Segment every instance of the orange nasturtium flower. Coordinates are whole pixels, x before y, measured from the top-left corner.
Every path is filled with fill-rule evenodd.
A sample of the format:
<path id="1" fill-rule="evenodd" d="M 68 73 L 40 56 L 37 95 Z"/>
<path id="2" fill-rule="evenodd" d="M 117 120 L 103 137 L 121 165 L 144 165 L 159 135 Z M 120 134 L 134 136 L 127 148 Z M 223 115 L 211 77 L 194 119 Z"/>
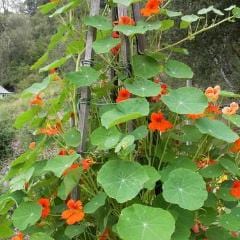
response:
<path id="1" fill-rule="evenodd" d="M 218 86 L 216 86 L 213 88 L 214 87 L 209 87 L 205 90 L 205 94 L 210 101 L 215 102 L 218 100 L 221 90 L 220 86 L 216 85 Z"/>
<path id="2" fill-rule="evenodd" d="M 82 202 L 80 200 L 76 201 L 75 201 L 72 199 L 70 199 L 67 203 L 67 205 L 68 209 L 62 212 L 62 216 L 61 214 L 62 219 L 65 219 L 67 224 L 70 225 L 72 225 L 83 220 L 85 215 L 83 209 Z"/>
<path id="3" fill-rule="evenodd" d="M 95 163 L 92 158 L 85 158 L 87 159 L 83 159 L 80 164 L 81 164 L 83 170 L 86 171 Z"/>
<path id="4" fill-rule="evenodd" d="M 44 218 L 45 218 L 49 215 L 50 211 L 50 200 L 47 198 L 40 198 L 38 201 L 38 203 L 42 206 L 42 210 L 41 217 Z"/>
<path id="5" fill-rule="evenodd" d="M 18 232 L 16 236 L 15 234 L 15 236 L 10 239 L 12 240 L 23 240 L 24 238 L 24 237 L 23 233 L 19 232 Z"/>
<path id="6" fill-rule="evenodd" d="M 206 115 L 203 113 L 200 113 L 196 114 L 187 114 L 187 118 L 194 120 L 199 119 L 204 117 Z"/>
<path id="7" fill-rule="evenodd" d="M 240 152 L 240 138 L 234 142 L 234 144 L 230 149 L 231 152 L 236 153 Z"/>
<path id="8" fill-rule="evenodd" d="M 152 113 L 151 116 L 151 121 L 148 126 L 151 131 L 155 131 L 156 130 L 163 133 L 164 132 L 165 132 L 170 129 L 174 127 L 173 126 L 172 123 L 165 119 L 164 115 L 162 114 L 164 113 L 159 112 L 157 113 Z"/>
<path id="9" fill-rule="evenodd" d="M 60 134 L 61 130 L 60 132 L 59 126 L 57 126 L 57 123 L 55 126 L 51 126 L 49 123 L 46 127 L 47 128 L 42 128 L 40 129 L 40 133 L 50 136 L 56 135 Z"/>
<path id="10" fill-rule="evenodd" d="M 225 107 L 222 109 L 222 113 L 226 115 L 232 115 L 236 114 L 236 113 L 239 109 L 239 104 L 235 102 L 232 102 L 229 107 Z"/>
<path id="11" fill-rule="evenodd" d="M 158 14 L 160 12 L 159 5 L 162 4 L 163 0 L 148 0 L 148 1 L 145 6 L 145 7 L 141 9 L 141 14 L 146 17 L 156 14 Z"/>
<path id="12" fill-rule="evenodd" d="M 58 155 L 62 156 L 69 155 L 73 155 L 75 152 L 75 150 L 71 149 L 68 150 L 63 148 L 62 149 L 61 148 L 58 154 Z"/>
<path id="13" fill-rule="evenodd" d="M 30 103 L 31 105 L 35 105 L 42 106 L 43 105 L 43 101 L 40 95 L 41 94 L 37 94 L 34 98 L 35 99 L 32 99 Z"/>
<path id="14" fill-rule="evenodd" d="M 98 238 L 98 240 L 107 240 L 109 236 L 109 230 L 107 227 L 103 232 Z"/>
<path id="15" fill-rule="evenodd" d="M 117 56 L 119 54 L 121 47 L 121 43 L 118 44 L 118 45 L 111 49 L 111 53 L 115 56 Z"/>
<path id="16" fill-rule="evenodd" d="M 121 16 L 119 19 L 118 24 L 121 25 L 135 25 L 135 22 L 131 17 L 127 16 Z"/>
<path id="17" fill-rule="evenodd" d="M 206 113 L 211 114 L 211 113 L 214 114 L 221 114 L 222 113 L 218 105 L 214 105 L 213 103 L 209 103 L 207 109 L 205 111 Z"/>
<path id="18" fill-rule="evenodd" d="M 80 164 L 79 163 L 75 163 L 73 164 L 63 172 L 63 176 L 65 176 L 70 172 L 75 169 L 79 168 Z"/>
<path id="19" fill-rule="evenodd" d="M 116 101 L 118 103 L 125 100 L 129 99 L 131 97 L 131 93 L 126 89 L 124 88 L 120 90 L 119 89 L 118 95 Z"/>
<path id="20" fill-rule="evenodd" d="M 29 145 L 29 149 L 31 149 L 31 150 L 35 149 L 36 145 L 36 142 L 31 142 Z"/>
<path id="21" fill-rule="evenodd" d="M 230 190 L 230 194 L 237 199 L 240 199 L 240 182 L 239 180 L 235 180 L 237 181 L 234 181 Z"/>

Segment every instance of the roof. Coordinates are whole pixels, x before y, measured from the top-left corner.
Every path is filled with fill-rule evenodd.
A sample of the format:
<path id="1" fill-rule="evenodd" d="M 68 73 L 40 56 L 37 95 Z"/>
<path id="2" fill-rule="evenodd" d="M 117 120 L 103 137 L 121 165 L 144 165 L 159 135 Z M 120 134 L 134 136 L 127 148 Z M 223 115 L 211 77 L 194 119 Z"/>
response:
<path id="1" fill-rule="evenodd" d="M 0 94 L 9 94 L 13 92 L 10 92 L 1 86 L 0 87 Z"/>

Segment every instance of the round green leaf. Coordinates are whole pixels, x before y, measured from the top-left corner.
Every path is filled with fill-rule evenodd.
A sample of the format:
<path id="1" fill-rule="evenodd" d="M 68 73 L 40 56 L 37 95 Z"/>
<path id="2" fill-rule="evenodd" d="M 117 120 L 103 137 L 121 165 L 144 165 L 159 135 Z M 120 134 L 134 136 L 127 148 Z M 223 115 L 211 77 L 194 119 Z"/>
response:
<path id="1" fill-rule="evenodd" d="M 118 144 L 115 148 L 115 152 L 117 153 L 121 151 L 121 150 L 125 150 L 129 147 L 134 144 L 135 139 L 133 135 L 128 135 L 124 137 Z"/>
<path id="2" fill-rule="evenodd" d="M 70 129 L 66 132 L 63 135 L 64 140 L 66 144 L 66 145 L 74 147 L 80 146 L 79 145 L 81 142 L 81 134 L 76 128 L 72 128 Z"/>
<path id="3" fill-rule="evenodd" d="M 153 82 L 148 80 L 133 80 L 135 81 L 127 80 L 129 81 L 125 81 L 124 83 L 126 87 L 132 94 L 142 97 L 147 97 L 156 96 L 160 93 L 161 89 L 159 84 Z"/>
<path id="4" fill-rule="evenodd" d="M 199 171 L 200 174 L 205 178 L 216 178 L 221 176 L 224 172 L 224 170 L 220 164 L 212 164 L 214 165 L 210 165 L 200 170 Z"/>
<path id="5" fill-rule="evenodd" d="M 53 238 L 49 236 L 50 235 L 42 232 L 38 232 L 40 233 L 33 233 L 35 234 L 31 235 L 30 240 L 44 240 L 42 239 L 47 240 L 55 240 Z"/>
<path id="6" fill-rule="evenodd" d="M 71 72 L 66 74 L 65 77 L 67 81 L 68 81 L 77 87 L 81 87 L 90 86 L 97 81 L 99 76 L 99 72 L 98 72 L 94 69 L 90 67 L 81 67 L 79 71 L 77 72 Z"/>
<path id="7" fill-rule="evenodd" d="M 98 149 L 105 150 L 111 149 L 112 148 L 116 146 L 120 139 L 122 135 L 116 127 L 113 127 L 109 129 L 107 129 L 103 127 L 98 127 L 100 128 L 95 129 L 91 135 L 90 139 L 92 144 L 98 147 Z"/>
<path id="8" fill-rule="evenodd" d="M 227 240 L 231 237 L 230 236 L 229 232 L 222 228 L 218 227 L 211 227 L 213 228 L 209 228 L 206 232 L 206 236 L 208 240 Z"/>
<path id="9" fill-rule="evenodd" d="M 135 75 L 141 77 L 146 78 L 150 78 L 154 76 L 155 76 L 161 72 L 161 67 L 159 63 L 154 59 L 148 56 L 142 55 L 135 55 L 133 58 L 133 70 Z"/>
<path id="10" fill-rule="evenodd" d="M 186 15 L 181 17 L 181 20 L 186 22 L 191 23 L 197 21 L 199 18 L 199 16 L 193 14 L 191 15 Z"/>
<path id="11" fill-rule="evenodd" d="M 81 222 L 80 224 L 76 225 L 70 225 L 66 227 L 64 234 L 71 239 L 72 239 L 77 236 L 78 236 L 83 233 L 84 233 L 85 230 L 87 226 L 85 223 Z"/>
<path id="12" fill-rule="evenodd" d="M 165 70 L 166 74 L 170 76 L 170 77 L 179 78 L 191 78 L 193 77 L 193 73 L 190 67 L 187 65 L 181 62 L 174 60 L 168 60 L 165 66 Z"/>
<path id="13" fill-rule="evenodd" d="M 175 221 L 172 215 L 167 211 L 160 208 L 155 208 L 141 205 L 137 204 L 133 204 L 133 205 L 127 208 L 123 209 L 119 218 L 117 225 L 117 231 L 121 239 L 128 240 L 151 240 L 155 239 L 162 240 L 170 240 L 175 228 Z"/>
<path id="14" fill-rule="evenodd" d="M 111 30 L 112 28 L 112 22 L 107 18 L 106 17 L 97 15 L 98 16 L 89 16 L 85 18 L 85 24 L 89 26 L 95 27 L 96 29 L 104 31 Z"/>
<path id="15" fill-rule="evenodd" d="M 149 104 L 146 99 L 142 98 L 132 98 L 119 103 L 115 105 L 116 106 L 112 108 L 112 110 L 105 112 L 101 117 L 101 121 L 103 126 L 107 128 L 109 128 L 115 125 L 126 122 L 130 120 L 136 119 L 141 117 L 146 116 L 149 114 Z"/>
<path id="16" fill-rule="evenodd" d="M 73 164 L 73 162 L 79 158 L 79 155 L 77 154 L 73 154 L 75 155 L 63 156 L 57 156 L 53 159 L 48 160 L 45 169 L 44 167 L 44 171 L 50 171 L 54 173 L 56 177 L 61 177 L 61 176 L 65 170 Z"/>
<path id="17" fill-rule="evenodd" d="M 170 93 L 169 94 L 162 97 L 162 101 L 166 104 L 171 111 L 180 114 L 195 114 L 203 112 L 208 105 L 208 102 L 206 97 L 201 90 L 198 89 L 193 87 L 183 87 L 178 89 L 170 91 Z"/>
<path id="18" fill-rule="evenodd" d="M 238 167 L 234 161 L 228 158 L 224 157 L 220 159 L 220 164 L 229 172 L 234 175 L 238 175 L 239 177 L 240 172 Z"/>
<path id="19" fill-rule="evenodd" d="M 232 231 L 240 231 L 240 208 L 233 208 L 230 213 L 226 213 L 220 216 L 219 221 L 220 225 L 226 229 Z"/>
<path id="20" fill-rule="evenodd" d="M 104 192 L 101 192 L 99 193 L 94 197 L 84 206 L 84 212 L 88 214 L 92 214 L 93 213 L 102 206 L 104 206 L 107 196 L 106 195 Z"/>
<path id="21" fill-rule="evenodd" d="M 163 196 L 166 201 L 174 204 L 178 204 L 182 208 L 190 210 L 196 210 L 203 206 L 204 202 L 207 198 L 207 194 L 206 187 L 205 183 L 203 179 L 199 174 L 187 169 L 180 168 L 171 172 L 167 180 L 163 185 Z"/>
<path id="22" fill-rule="evenodd" d="M 224 118 L 232 123 L 238 127 L 240 127 L 240 115 L 235 114 L 233 115 L 227 115 L 223 114 L 223 116 Z"/>
<path id="23" fill-rule="evenodd" d="M 93 43 L 93 47 L 94 51 L 98 54 L 107 53 L 109 53 L 110 50 L 115 47 L 119 44 L 120 44 L 121 40 L 120 38 L 116 38 L 108 37 L 108 38 L 97 40 Z"/>
<path id="24" fill-rule="evenodd" d="M 144 125 L 142 126 L 141 126 L 136 129 L 132 132 L 131 131 L 131 135 L 133 135 L 135 139 L 135 140 L 139 140 L 145 138 L 148 134 L 148 130 L 146 126 Z"/>
<path id="25" fill-rule="evenodd" d="M 204 118 L 196 120 L 196 126 L 199 130 L 201 133 L 210 135 L 211 136 L 229 143 L 232 143 L 236 141 L 239 137 L 236 133 L 231 130 L 231 128 L 226 125 L 222 122 L 218 120 L 214 120 L 207 118 Z"/>
<path id="26" fill-rule="evenodd" d="M 139 163 L 135 162 L 126 161 L 118 160 L 112 160 L 105 163 L 98 173 L 97 180 L 100 185 L 101 185 L 108 196 L 115 199 L 120 203 L 123 203 L 132 199 L 136 196 L 143 187 L 145 182 L 148 181 L 148 177 L 145 172 L 143 167 Z"/>
<path id="27" fill-rule="evenodd" d="M 144 185 L 144 187 L 148 189 L 149 190 L 153 190 L 155 187 L 157 181 L 160 180 L 161 177 L 160 174 L 154 167 L 146 165 L 147 166 L 144 166 L 145 171 L 149 178 L 149 179 Z"/>
<path id="28" fill-rule="evenodd" d="M 25 230 L 28 226 L 32 226 L 33 225 L 40 219 L 41 215 L 42 208 L 41 207 L 39 204 L 32 202 L 24 202 L 19 205 L 19 206 L 14 212 L 12 218 L 14 226 L 20 230 Z"/>

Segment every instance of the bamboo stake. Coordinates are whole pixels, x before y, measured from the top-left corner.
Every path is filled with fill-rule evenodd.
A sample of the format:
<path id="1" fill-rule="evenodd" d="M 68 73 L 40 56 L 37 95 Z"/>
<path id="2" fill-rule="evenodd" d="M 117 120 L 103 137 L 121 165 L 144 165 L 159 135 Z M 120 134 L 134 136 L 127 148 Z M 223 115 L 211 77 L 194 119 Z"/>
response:
<path id="1" fill-rule="evenodd" d="M 89 104 L 91 96 L 90 88 L 88 87 L 84 87 L 80 89 L 80 102 L 78 111 L 79 119 L 79 129 L 81 133 L 82 137 L 80 145 L 77 152 L 80 154 L 86 152 L 87 141 L 88 137 L 88 132 L 89 126 L 88 128 L 89 109 Z M 92 62 L 93 54 L 92 44 L 96 37 L 96 29 L 92 27 L 89 27 L 88 30 L 86 38 L 86 47 L 84 59 L 81 65 L 90 67 Z M 90 6 L 90 16 L 94 16 L 99 14 L 100 10 L 100 0 L 89 0 Z M 79 199 L 80 195 L 79 190 L 77 187 L 73 190 L 71 195 L 73 199 Z"/>

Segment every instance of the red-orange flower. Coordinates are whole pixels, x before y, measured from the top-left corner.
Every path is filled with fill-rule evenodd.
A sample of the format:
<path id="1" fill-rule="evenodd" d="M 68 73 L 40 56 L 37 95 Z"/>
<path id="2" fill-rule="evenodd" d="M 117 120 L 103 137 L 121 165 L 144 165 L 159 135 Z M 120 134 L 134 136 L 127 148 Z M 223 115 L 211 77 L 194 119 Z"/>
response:
<path id="1" fill-rule="evenodd" d="M 50 200 L 46 198 L 40 198 L 38 201 L 38 202 L 42 207 L 42 212 L 41 214 L 42 218 L 45 218 L 49 215 L 50 211 Z"/>
<path id="2" fill-rule="evenodd" d="M 75 169 L 76 169 L 81 165 L 79 163 L 75 163 L 73 164 L 63 172 L 63 176 L 65 176 L 70 172 Z"/>
<path id="3" fill-rule="evenodd" d="M 148 0 L 148 1 L 145 6 L 145 7 L 141 9 L 141 14 L 146 17 L 156 14 L 158 14 L 160 12 L 159 5 L 162 4 L 163 0 Z"/>
<path id="4" fill-rule="evenodd" d="M 29 145 L 29 149 L 33 150 L 36 146 L 36 142 L 31 142 Z"/>
<path id="5" fill-rule="evenodd" d="M 84 171 L 86 171 L 95 163 L 92 158 L 85 158 L 87 159 L 83 159 L 80 164 L 81 164 L 82 167 Z"/>
<path id="6" fill-rule="evenodd" d="M 48 124 L 46 127 L 47 128 L 42 128 L 40 129 L 40 133 L 50 136 L 56 135 L 60 134 L 60 130 L 58 126 L 57 125 L 53 126 L 52 126 Z"/>
<path id="7" fill-rule="evenodd" d="M 151 131 L 155 131 L 156 130 L 160 132 L 165 132 L 170 129 L 174 127 L 173 126 L 172 123 L 165 119 L 164 115 L 162 114 L 164 113 L 159 112 L 157 113 L 152 113 L 151 116 L 151 121 L 148 126 Z"/>
<path id="8" fill-rule="evenodd" d="M 221 114 L 222 113 L 218 105 L 214 105 L 213 103 L 209 103 L 207 108 L 205 112 L 209 114 Z"/>
<path id="9" fill-rule="evenodd" d="M 218 86 L 213 87 L 215 88 L 209 87 L 205 90 L 205 94 L 208 98 L 210 101 L 214 102 L 218 100 L 221 90 L 220 86 L 216 85 Z"/>
<path id="10" fill-rule="evenodd" d="M 24 237 L 23 233 L 19 232 L 19 234 L 18 232 L 16 236 L 15 234 L 15 236 L 10 239 L 12 240 L 23 240 L 24 238 Z"/>
<path id="11" fill-rule="evenodd" d="M 240 138 L 234 142 L 234 144 L 230 149 L 231 152 L 235 153 L 240 152 Z"/>
<path id="12" fill-rule="evenodd" d="M 197 167 L 200 169 L 204 168 L 210 165 L 213 165 L 217 163 L 217 161 L 212 159 L 206 158 L 204 159 L 203 159 L 197 162 Z"/>
<path id="13" fill-rule="evenodd" d="M 200 113 L 196 114 L 187 114 L 187 118 L 194 120 L 199 119 L 204 117 L 206 115 L 203 113 Z"/>
<path id="14" fill-rule="evenodd" d="M 67 202 L 67 205 L 68 209 L 62 212 L 62 216 L 61 214 L 62 219 L 65 219 L 67 224 L 70 225 L 72 225 L 83 220 L 84 218 L 84 213 L 83 209 L 82 202 L 78 200 L 79 201 L 73 201 L 75 200 L 71 199 Z"/>
<path id="15" fill-rule="evenodd" d="M 118 24 L 121 25 L 135 25 L 135 22 L 131 17 L 127 16 L 121 16 L 119 19 Z"/>
<path id="16" fill-rule="evenodd" d="M 120 36 L 119 32 L 115 31 L 113 32 L 112 33 L 112 37 L 115 38 L 119 38 Z"/>
<path id="17" fill-rule="evenodd" d="M 75 152 L 75 150 L 71 149 L 68 150 L 63 148 L 62 149 L 61 148 L 58 154 L 58 155 L 62 156 L 69 155 L 73 155 Z"/>
<path id="18" fill-rule="evenodd" d="M 121 47 L 121 43 L 119 44 L 115 47 L 111 49 L 111 53 L 115 56 L 117 56 L 119 54 Z"/>
<path id="19" fill-rule="evenodd" d="M 234 181 L 230 190 L 230 194 L 237 199 L 240 199 L 240 182 L 239 180 L 235 180 L 237 181 Z"/>
<path id="20" fill-rule="evenodd" d="M 30 103 L 31 105 L 35 105 L 42 106 L 43 105 L 43 101 L 40 95 L 41 94 L 37 94 L 34 98 L 35 99 L 32 99 Z"/>
<path id="21" fill-rule="evenodd" d="M 119 90 L 118 95 L 116 101 L 118 103 L 125 100 L 129 99 L 131 97 L 131 93 L 126 89 L 122 88 L 124 89 Z"/>
<path id="22" fill-rule="evenodd" d="M 103 232 L 98 238 L 98 240 L 107 240 L 109 236 L 109 230 L 107 227 Z"/>

